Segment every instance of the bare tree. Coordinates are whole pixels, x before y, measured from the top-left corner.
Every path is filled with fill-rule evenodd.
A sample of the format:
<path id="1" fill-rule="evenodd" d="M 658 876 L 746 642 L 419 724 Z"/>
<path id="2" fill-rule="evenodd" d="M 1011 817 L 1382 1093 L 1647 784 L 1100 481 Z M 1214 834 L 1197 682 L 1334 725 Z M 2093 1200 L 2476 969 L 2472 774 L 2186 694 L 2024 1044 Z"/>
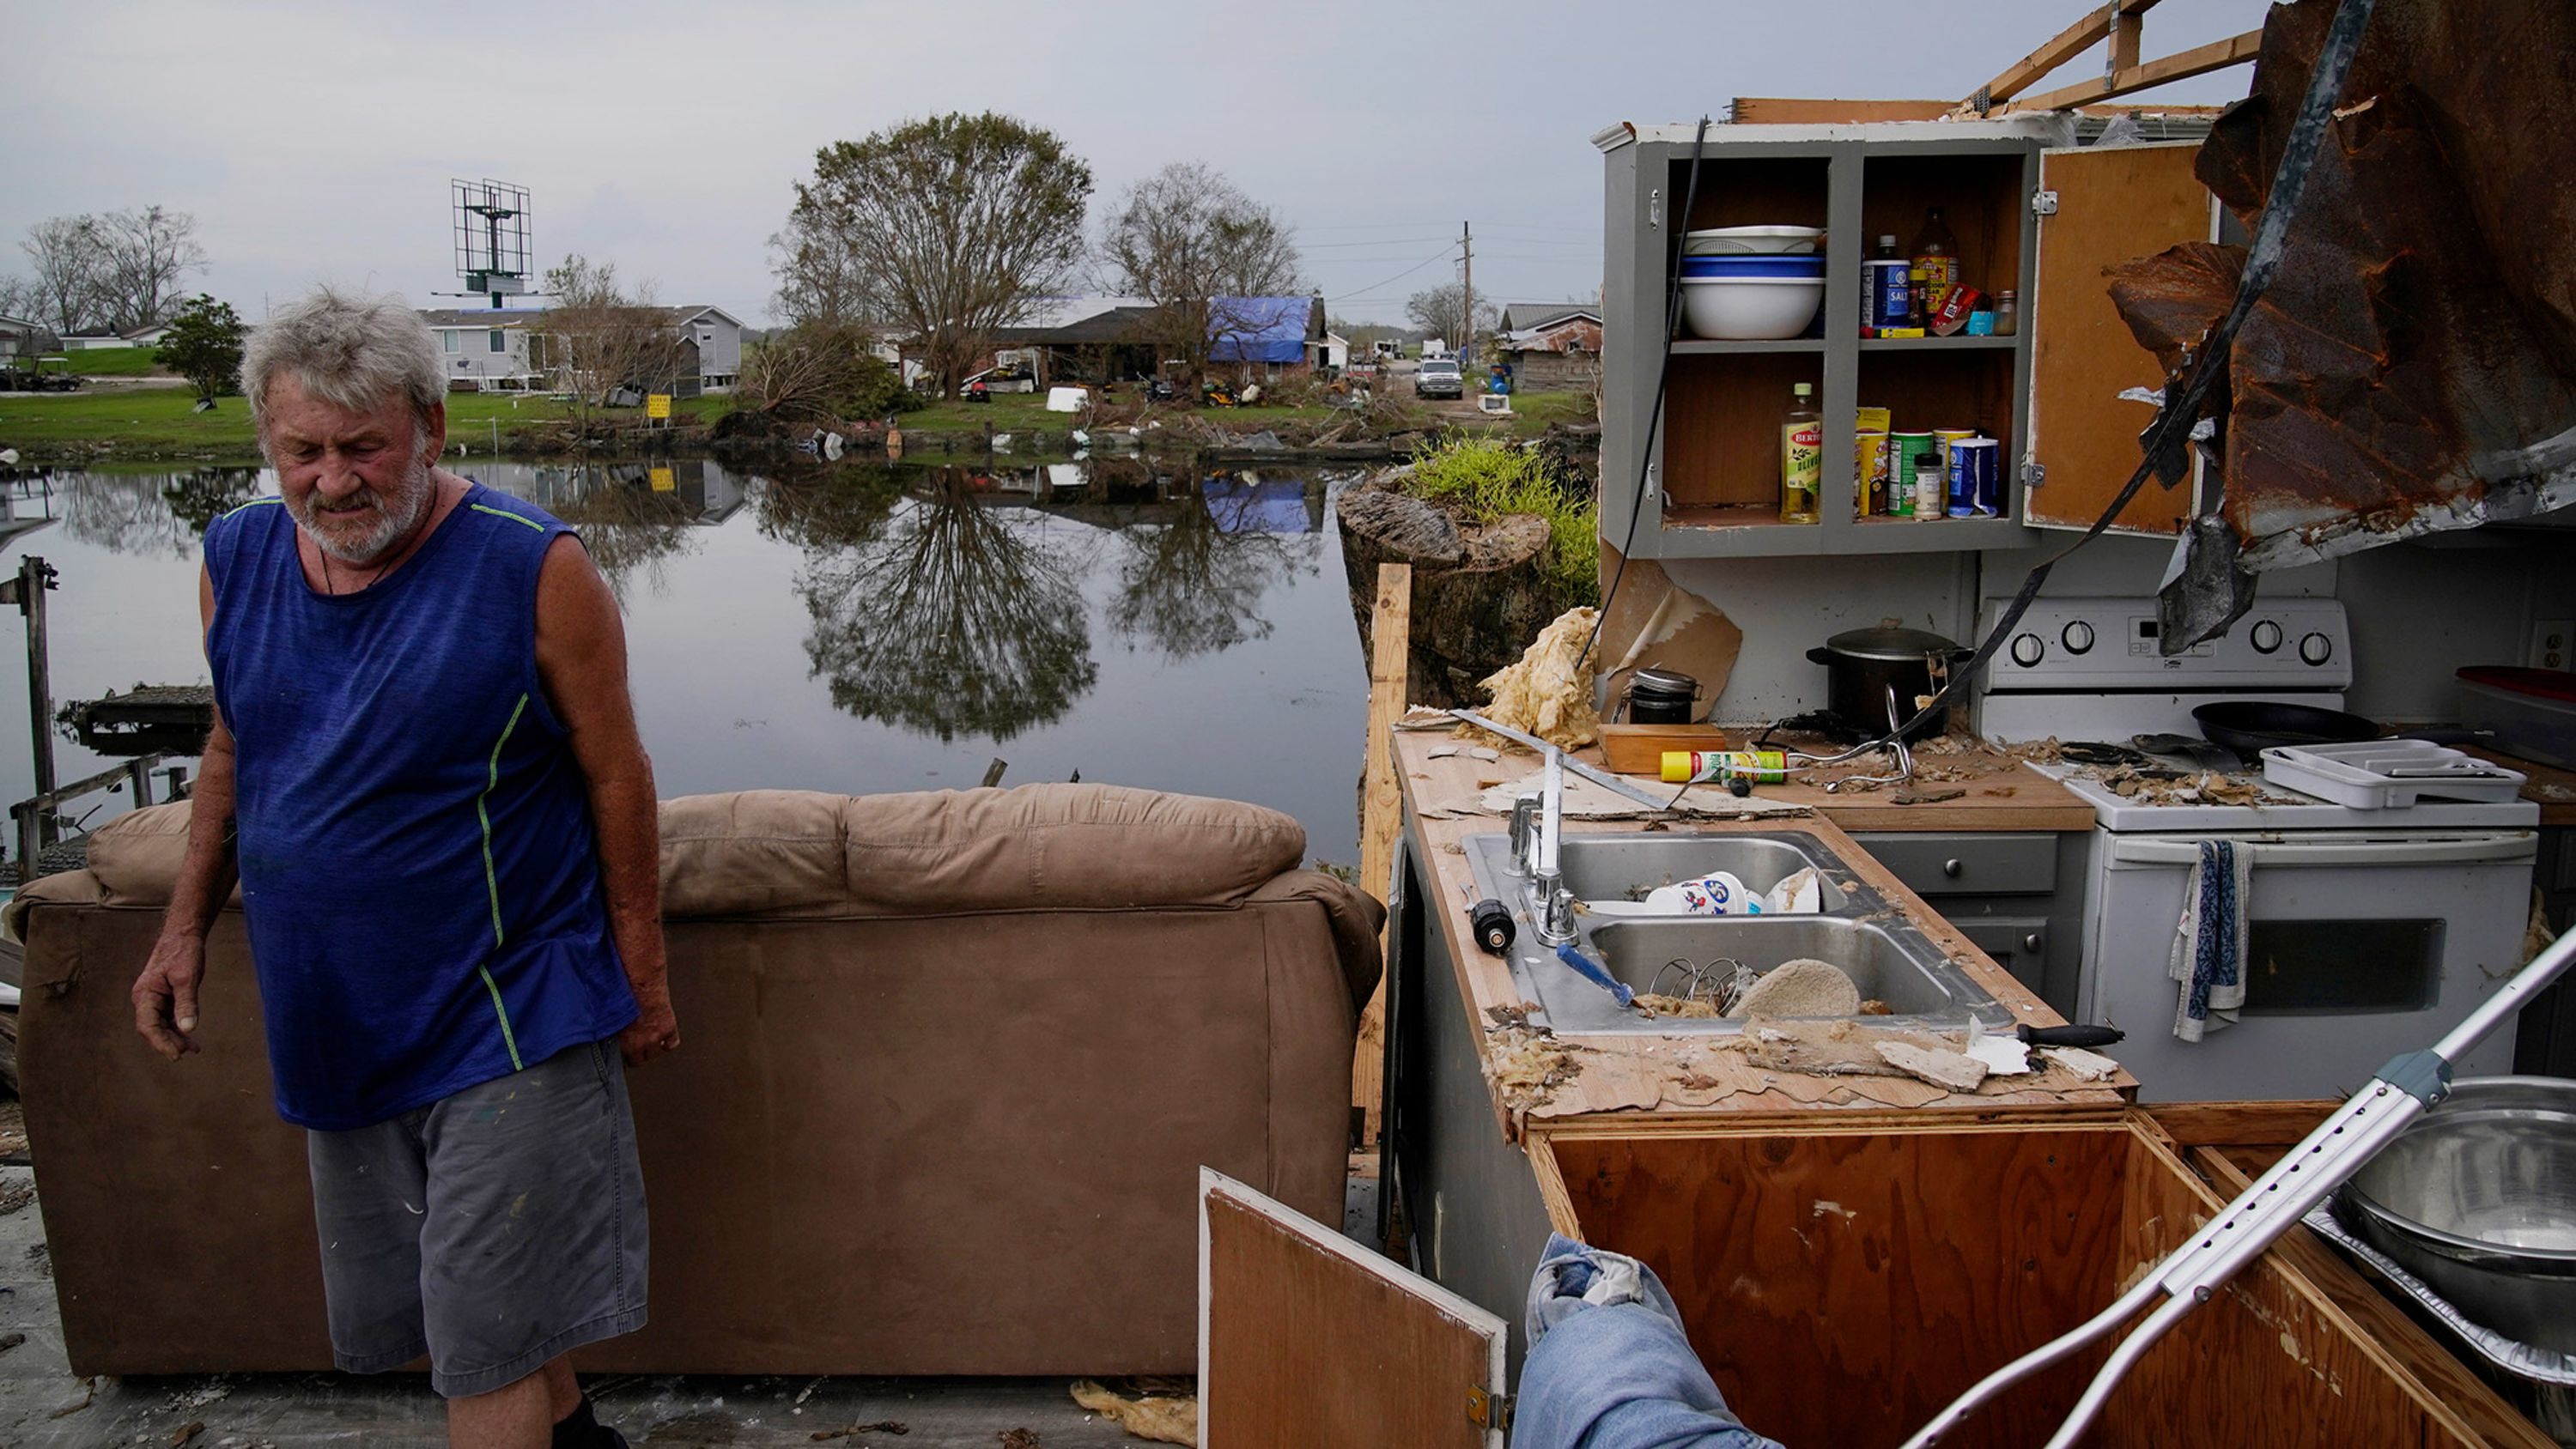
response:
<path id="1" fill-rule="evenodd" d="M 49 320 L 42 316 L 41 294 L 35 282 L 30 279 L 11 276 L 0 276 L 0 314 L 32 321 Z"/>
<path id="2" fill-rule="evenodd" d="M 917 348 L 944 393 L 990 345 L 994 332 L 1017 321 L 1035 299 L 1060 282 L 1082 256 L 1082 222 L 1092 184 L 1090 169 L 1053 134 L 1000 114 L 953 114 L 907 123 L 819 150 L 813 180 L 799 185 L 788 229 L 838 248 L 859 295 L 872 299 L 882 324 L 898 330 Z"/>
<path id="3" fill-rule="evenodd" d="M 1261 324 L 1239 300 L 1300 294 L 1308 290 L 1291 228 L 1204 162 L 1175 162 L 1129 188 L 1116 214 L 1106 220 L 1100 243 L 1100 262 L 1114 290 L 1152 299 L 1157 310 L 1144 329 L 1163 354 L 1181 358 L 1193 383 L 1203 380 L 1211 350 L 1218 341 L 1259 330 Z"/>
<path id="4" fill-rule="evenodd" d="M 545 314 L 532 366 L 553 374 L 560 389 L 572 394 L 585 427 L 592 407 L 604 404 L 612 391 L 628 385 L 645 392 L 669 392 L 675 388 L 687 348 L 667 309 L 657 305 L 650 280 L 622 289 L 613 263 L 595 262 L 574 253 L 546 273 L 543 288 L 552 301 Z"/>
<path id="5" fill-rule="evenodd" d="M 92 312 L 101 309 L 102 269 L 94 218 L 83 216 L 54 217 L 32 225 L 21 247 L 33 266 L 33 276 L 26 285 L 31 318 L 48 323 L 62 333 L 72 333 L 93 322 Z"/>
<path id="6" fill-rule="evenodd" d="M 206 269 L 206 253 L 195 239 L 196 223 L 193 215 L 156 204 L 137 210 L 118 211 L 83 220 L 93 236 L 98 260 L 99 302 L 106 308 L 108 325 L 117 330 L 146 326 L 165 321 L 180 299 L 180 281 L 190 273 Z"/>
<path id="7" fill-rule="evenodd" d="M 769 239 L 777 285 L 771 310 L 791 328 L 815 324 L 834 329 L 870 323 L 882 310 L 873 299 L 848 241 L 838 230 L 820 225 L 818 217 L 799 210 L 791 215 L 787 224 Z"/>
<path id="8" fill-rule="evenodd" d="M 1415 293 L 1406 303 L 1407 318 L 1431 336 L 1444 340 L 1454 352 L 1464 352 L 1478 336 L 1493 330 L 1499 324 L 1499 311 L 1492 304 L 1478 300 L 1472 322 L 1464 315 L 1465 299 L 1463 287 L 1454 282 Z"/>

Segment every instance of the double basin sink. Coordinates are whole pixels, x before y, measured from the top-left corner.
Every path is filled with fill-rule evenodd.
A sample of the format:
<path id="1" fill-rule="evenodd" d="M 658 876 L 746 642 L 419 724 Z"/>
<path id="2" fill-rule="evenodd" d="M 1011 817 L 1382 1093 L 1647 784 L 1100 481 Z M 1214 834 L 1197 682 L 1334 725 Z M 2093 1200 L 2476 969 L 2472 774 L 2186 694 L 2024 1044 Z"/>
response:
<path id="1" fill-rule="evenodd" d="M 1738 965 L 1759 975 L 1800 957 L 1822 960 L 1844 969 L 1865 999 L 1887 1008 L 1864 1019 L 1875 1025 L 1960 1029 L 1971 1016 L 2009 1032 L 2011 1013 L 1821 840 L 1806 831 L 1782 830 L 1753 834 L 1568 834 L 1561 839 L 1559 862 L 1564 885 L 1576 899 L 1576 947 L 1635 992 L 1682 996 L 1692 974 L 1731 973 Z M 1504 954 L 1532 1021 L 1560 1033 L 1735 1033 L 1744 1025 L 1735 1018 L 1664 1015 L 1621 1006 L 1610 991 L 1579 974 L 1534 937 L 1524 877 L 1515 872 L 1508 836 L 1487 833 L 1463 841 L 1478 891 L 1512 909 L 1516 936 Z M 1759 895 L 1808 866 L 1817 868 L 1821 883 L 1819 913 L 1732 916 L 1644 915 L 1637 904 L 1654 887 L 1726 870 Z"/>

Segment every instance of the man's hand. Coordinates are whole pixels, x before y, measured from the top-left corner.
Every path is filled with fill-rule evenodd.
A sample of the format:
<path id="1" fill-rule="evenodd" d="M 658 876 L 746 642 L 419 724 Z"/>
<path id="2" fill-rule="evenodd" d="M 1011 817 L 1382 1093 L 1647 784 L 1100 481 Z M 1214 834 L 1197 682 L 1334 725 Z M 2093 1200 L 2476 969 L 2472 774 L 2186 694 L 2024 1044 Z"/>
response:
<path id="1" fill-rule="evenodd" d="M 156 1050 L 173 1062 L 202 1049 L 193 1036 L 198 1024 L 198 990 L 204 967 L 204 943 L 202 937 L 181 932 L 162 934 L 132 989 L 138 1030 Z"/>
<path id="2" fill-rule="evenodd" d="M 638 1066 L 679 1046 L 680 1040 L 675 1013 L 666 990 L 638 996 L 639 1012 L 638 1018 L 618 1035 L 623 1058 L 629 1066 Z"/>

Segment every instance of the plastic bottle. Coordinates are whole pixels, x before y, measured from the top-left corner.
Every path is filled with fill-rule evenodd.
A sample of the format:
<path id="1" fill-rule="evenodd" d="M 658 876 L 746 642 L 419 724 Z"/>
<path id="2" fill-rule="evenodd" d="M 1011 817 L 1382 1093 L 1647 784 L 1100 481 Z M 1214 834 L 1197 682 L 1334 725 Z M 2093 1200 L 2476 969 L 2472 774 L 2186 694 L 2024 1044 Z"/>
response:
<path id="1" fill-rule="evenodd" d="M 1997 295 L 1991 335 L 2010 336 L 2017 334 L 2017 292 L 2011 289 L 2003 289 Z"/>
<path id="2" fill-rule="evenodd" d="M 1942 206 L 1929 207 L 1926 224 L 1915 240 L 1911 255 L 1913 266 L 1922 272 L 1925 286 L 1922 302 L 1917 309 L 1917 317 L 1928 316 L 1930 307 L 1937 306 L 1950 287 L 1960 281 L 1957 241 L 1945 222 Z"/>
<path id="3" fill-rule="evenodd" d="M 1794 384 L 1792 400 L 1782 420 L 1782 479 L 1780 515 L 1782 522 L 1812 524 L 1820 522 L 1818 496 L 1822 467 L 1821 417 L 1813 397 L 1813 384 L 1802 382 Z"/>
<path id="4" fill-rule="evenodd" d="M 1914 517 L 1919 521 L 1938 521 L 1946 516 L 1947 481 L 1939 452 L 1918 453 L 1912 461 L 1912 477 L 1914 493 Z"/>

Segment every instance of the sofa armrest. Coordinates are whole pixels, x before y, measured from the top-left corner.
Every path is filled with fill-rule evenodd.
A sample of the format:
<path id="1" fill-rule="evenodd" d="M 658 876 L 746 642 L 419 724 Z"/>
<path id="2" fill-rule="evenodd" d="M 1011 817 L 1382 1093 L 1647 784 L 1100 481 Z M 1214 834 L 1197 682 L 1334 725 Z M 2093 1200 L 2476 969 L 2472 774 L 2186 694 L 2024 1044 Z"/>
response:
<path id="1" fill-rule="evenodd" d="M 1387 916 L 1386 906 L 1356 887 L 1318 871 L 1301 869 L 1280 873 L 1257 889 L 1248 899 L 1255 902 L 1313 900 L 1323 907 L 1355 1013 L 1365 1010 L 1383 971 L 1380 938 Z"/>

